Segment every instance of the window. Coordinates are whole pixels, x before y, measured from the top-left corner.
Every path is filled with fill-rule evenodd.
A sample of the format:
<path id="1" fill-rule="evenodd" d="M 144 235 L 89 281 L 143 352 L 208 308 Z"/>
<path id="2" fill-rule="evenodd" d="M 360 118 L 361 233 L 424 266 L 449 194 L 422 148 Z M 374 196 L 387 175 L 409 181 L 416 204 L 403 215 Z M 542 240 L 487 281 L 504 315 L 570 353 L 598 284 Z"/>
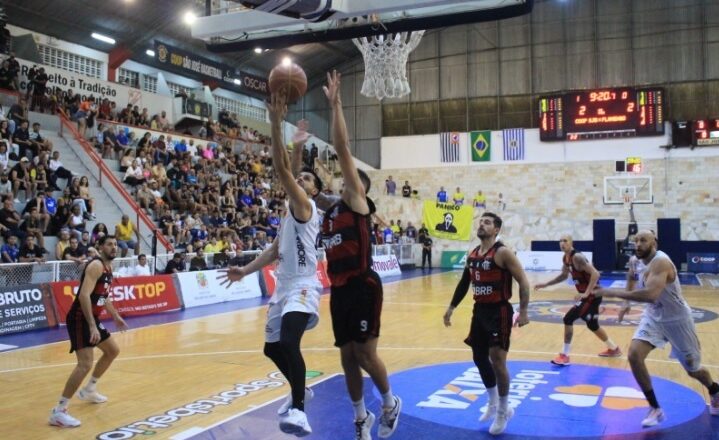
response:
<path id="1" fill-rule="evenodd" d="M 89 58 L 48 46 L 40 44 L 38 50 L 44 64 L 53 67 L 95 78 L 102 78 L 103 63 L 97 60 Z"/>
<path id="2" fill-rule="evenodd" d="M 118 69 L 118 76 L 117 78 L 119 83 L 135 88 L 139 88 L 139 76 L 140 76 L 138 72 L 122 68 Z"/>
<path id="3" fill-rule="evenodd" d="M 218 110 L 226 110 L 239 116 L 261 121 L 266 121 L 266 109 L 248 104 L 243 102 L 216 95 L 213 94 Z"/>
<path id="4" fill-rule="evenodd" d="M 143 75 L 142 78 L 142 90 L 148 92 L 153 93 L 157 93 L 157 78 L 147 75 Z"/>
<path id="5" fill-rule="evenodd" d="M 168 81 L 167 83 L 169 88 L 172 93 L 173 96 L 177 95 L 178 93 L 183 92 L 187 95 L 189 96 L 190 94 L 190 88 L 174 83 Z"/>

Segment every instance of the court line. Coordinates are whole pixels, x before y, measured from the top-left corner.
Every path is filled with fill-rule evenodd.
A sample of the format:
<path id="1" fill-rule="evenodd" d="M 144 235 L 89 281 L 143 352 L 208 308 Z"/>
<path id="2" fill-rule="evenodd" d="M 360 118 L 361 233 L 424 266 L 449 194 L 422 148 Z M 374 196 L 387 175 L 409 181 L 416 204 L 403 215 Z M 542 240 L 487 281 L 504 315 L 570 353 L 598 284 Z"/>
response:
<path id="1" fill-rule="evenodd" d="M 127 357 L 119 357 L 113 362 L 118 362 L 142 360 L 148 360 L 161 358 L 165 359 L 174 357 L 178 358 L 187 357 L 228 355 L 237 354 L 263 354 L 263 349 L 255 349 L 253 350 L 242 350 L 207 352 L 183 353 L 173 353 L 154 355 Z M 379 350 L 428 351 L 457 352 L 465 352 L 469 353 L 469 348 L 433 347 L 398 347 L 382 346 Z M 75 366 L 75 362 L 71 363 L 67 363 L 43 365 L 4 370 L 0 370 L 0 374 L 62 367 Z M 533 355 L 554 356 L 556 352 L 533 351 L 527 350 L 510 350 L 510 353 L 520 353 Z M 337 347 L 306 347 L 301 349 L 304 352 L 319 352 L 338 351 Z M 680 365 L 678 361 L 669 360 L 653 359 L 648 358 L 647 361 L 658 363 Z M 598 356 L 594 354 L 572 353 L 571 357 L 583 357 L 596 359 Z M 719 365 L 702 364 L 702 366 L 715 369 L 719 369 Z M 618 359 L 627 360 L 627 356 L 622 356 L 611 359 Z"/>

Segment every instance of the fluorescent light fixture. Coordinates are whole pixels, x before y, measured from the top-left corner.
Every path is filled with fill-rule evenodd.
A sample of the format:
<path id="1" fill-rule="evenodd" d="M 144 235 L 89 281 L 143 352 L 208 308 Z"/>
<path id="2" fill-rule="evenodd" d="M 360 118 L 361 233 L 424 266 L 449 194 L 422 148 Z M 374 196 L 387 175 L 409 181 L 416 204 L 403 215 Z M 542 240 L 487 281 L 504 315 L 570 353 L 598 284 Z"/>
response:
<path id="1" fill-rule="evenodd" d="M 93 32 L 91 35 L 92 38 L 102 41 L 106 43 L 114 45 L 116 42 L 114 39 L 104 35 L 97 33 Z"/>
<path id="2" fill-rule="evenodd" d="M 235 78 L 233 81 L 235 85 L 241 85 L 241 81 L 239 79 Z"/>
<path id="3" fill-rule="evenodd" d="M 149 56 L 151 57 L 155 57 L 155 53 L 154 50 L 151 49 L 147 49 L 145 53 Z"/>
<path id="4" fill-rule="evenodd" d="M 282 61 L 282 65 L 284 66 L 288 66 L 292 64 L 292 61 L 290 57 L 284 57 Z"/>
<path id="5" fill-rule="evenodd" d="M 197 17 L 196 14 L 192 11 L 188 11 L 184 14 L 183 19 L 186 24 L 190 25 L 194 23 Z"/>
<path id="6" fill-rule="evenodd" d="M 256 54 L 261 54 L 263 51 L 261 47 L 256 47 L 255 46 L 254 51 Z"/>

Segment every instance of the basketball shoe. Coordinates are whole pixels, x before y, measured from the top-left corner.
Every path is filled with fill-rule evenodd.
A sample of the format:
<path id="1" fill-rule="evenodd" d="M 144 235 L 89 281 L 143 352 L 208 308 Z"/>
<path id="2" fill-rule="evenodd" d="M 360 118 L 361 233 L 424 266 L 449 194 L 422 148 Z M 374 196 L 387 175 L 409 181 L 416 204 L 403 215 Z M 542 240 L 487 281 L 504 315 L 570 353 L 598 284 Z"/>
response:
<path id="1" fill-rule="evenodd" d="M 479 420 L 480 422 L 484 422 L 490 419 L 496 415 L 497 409 L 497 405 L 495 404 L 487 404 L 487 409 L 484 413 L 480 415 Z"/>
<path id="2" fill-rule="evenodd" d="M 647 415 L 642 421 L 642 427 L 651 427 L 655 426 L 665 420 L 665 414 L 661 408 L 651 408 L 647 414 Z"/>
<path id="3" fill-rule="evenodd" d="M 402 400 L 396 395 L 394 395 L 395 405 L 393 408 L 383 408 L 383 413 L 380 417 L 380 424 L 378 430 L 378 434 L 379 438 L 387 438 L 391 436 L 396 429 L 398 420 L 401 410 Z"/>
<path id="4" fill-rule="evenodd" d="M 507 407 L 506 411 L 497 410 L 496 416 L 492 424 L 489 429 L 489 433 L 493 435 L 497 435 L 503 433 L 506 428 L 508 422 L 514 414 L 514 409 L 511 407 Z"/>
<path id="5" fill-rule="evenodd" d="M 51 413 L 49 420 L 49 424 L 54 426 L 63 427 L 76 427 L 81 425 L 81 422 L 77 419 L 71 416 L 67 413 L 67 409 L 59 410 L 54 408 Z"/>
<path id="6" fill-rule="evenodd" d="M 618 346 L 615 350 L 609 349 L 609 348 L 602 352 L 598 353 L 598 356 L 603 357 L 618 357 L 622 356 L 622 352 L 620 348 Z"/>
<path id="7" fill-rule="evenodd" d="M 94 403 L 104 403 L 109 399 L 105 396 L 100 394 L 96 391 L 89 391 L 83 388 L 79 390 L 77 395 L 80 400 L 87 401 Z"/>
<path id="8" fill-rule="evenodd" d="M 355 420 L 355 440 L 371 440 L 371 430 L 375 422 L 375 416 L 372 412 L 368 411 L 366 417 L 362 420 Z"/>
<path id="9" fill-rule="evenodd" d="M 565 366 L 570 365 L 570 360 L 569 356 L 563 353 L 559 353 L 551 362 L 553 364 L 561 366 Z"/>
<path id="10" fill-rule="evenodd" d="M 280 407 L 278 409 L 276 414 L 281 415 L 285 413 L 291 408 L 292 404 L 292 394 L 290 393 Z M 305 404 L 312 400 L 314 396 L 314 392 L 310 387 L 305 387 L 305 393 L 304 398 Z"/>
<path id="11" fill-rule="evenodd" d="M 288 434 L 292 434 L 298 437 L 303 437 L 312 433 L 312 430 L 309 424 L 305 413 L 297 408 L 290 408 L 286 413 L 280 417 L 279 427 L 281 431 Z"/>

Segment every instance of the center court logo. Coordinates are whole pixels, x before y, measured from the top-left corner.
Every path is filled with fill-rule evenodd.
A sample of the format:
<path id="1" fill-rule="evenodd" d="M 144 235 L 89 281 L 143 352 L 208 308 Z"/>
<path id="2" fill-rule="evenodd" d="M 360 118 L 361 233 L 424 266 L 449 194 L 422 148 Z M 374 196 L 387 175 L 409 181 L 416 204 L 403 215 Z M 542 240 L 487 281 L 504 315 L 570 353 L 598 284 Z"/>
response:
<path id="1" fill-rule="evenodd" d="M 515 424 L 511 420 L 506 431 L 507 438 L 518 436 L 540 438 L 569 437 L 573 438 L 631 434 L 642 432 L 641 421 L 647 412 L 647 404 L 629 371 L 577 364 L 563 368 L 553 367 L 544 362 L 510 361 L 509 366 L 511 381 L 507 403 L 515 409 Z M 487 399 L 486 390 L 473 362 L 426 366 L 397 373 L 390 378 L 394 391 L 404 399 L 403 413 L 410 417 L 449 427 L 486 432 L 489 423 L 480 423 L 477 418 L 486 408 Z M 656 429 L 665 429 L 687 424 L 707 411 L 702 397 L 690 389 L 670 381 L 654 377 L 654 386 L 666 412 L 672 415 Z M 577 426 L 576 420 L 582 420 L 581 429 Z"/>

